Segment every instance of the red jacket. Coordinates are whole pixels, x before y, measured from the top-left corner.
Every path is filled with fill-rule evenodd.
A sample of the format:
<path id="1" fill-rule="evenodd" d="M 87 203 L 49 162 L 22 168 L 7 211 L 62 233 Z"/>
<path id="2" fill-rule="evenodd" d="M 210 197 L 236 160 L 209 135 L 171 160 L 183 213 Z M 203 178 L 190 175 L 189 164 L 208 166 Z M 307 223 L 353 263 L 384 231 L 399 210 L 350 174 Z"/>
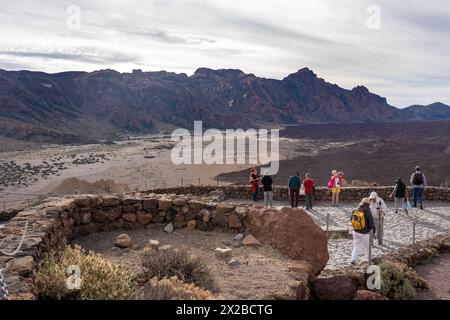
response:
<path id="1" fill-rule="evenodd" d="M 313 179 L 307 178 L 309 179 L 305 179 L 303 182 L 305 189 L 305 193 L 312 193 L 313 191 L 314 182 Z"/>

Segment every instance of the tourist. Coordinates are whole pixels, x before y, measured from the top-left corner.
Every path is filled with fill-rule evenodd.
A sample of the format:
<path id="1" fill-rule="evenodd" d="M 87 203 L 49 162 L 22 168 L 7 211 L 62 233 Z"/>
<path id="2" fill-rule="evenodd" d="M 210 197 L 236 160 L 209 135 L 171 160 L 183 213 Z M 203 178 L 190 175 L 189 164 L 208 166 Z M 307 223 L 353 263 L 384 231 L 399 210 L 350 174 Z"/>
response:
<path id="1" fill-rule="evenodd" d="M 332 195 L 332 206 L 339 206 L 339 197 L 341 185 L 341 179 L 338 174 L 337 170 L 333 170 L 330 179 L 328 183 L 328 188 L 331 189 Z"/>
<path id="2" fill-rule="evenodd" d="M 308 172 L 305 176 L 305 181 L 304 179 L 303 183 L 305 190 L 305 196 L 306 206 L 306 210 L 312 210 L 313 199 L 314 187 L 314 182 L 311 178 L 309 173 Z"/>
<path id="3" fill-rule="evenodd" d="M 250 186 L 251 186 L 250 190 L 251 194 L 251 198 L 253 201 L 257 201 L 258 189 L 259 189 L 260 177 L 258 176 L 256 168 L 252 168 L 250 176 Z"/>
<path id="4" fill-rule="evenodd" d="M 396 183 L 392 192 L 390 195 L 390 198 L 394 197 L 395 214 L 396 213 L 398 213 L 398 209 L 404 208 L 406 214 L 408 214 L 408 207 L 407 209 L 408 198 L 406 190 L 406 186 L 405 184 L 399 176 L 396 181 Z"/>
<path id="5" fill-rule="evenodd" d="M 289 191 L 290 203 L 292 208 L 298 208 L 299 196 L 299 191 L 301 187 L 301 181 L 298 172 L 295 172 L 290 176 L 288 184 Z"/>
<path id="6" fill-rule="evenodd" d="M 353 234 L 353 248 L 351 256 L 351 264 L 355 266 L 358 256 L 361 245 L 365 246 L 366 252 L 366 258 L 369 262 L 370 256 L 371 236 L 372 232 L 376 230 L 370 208 L 370 201 L 368 198 L 364 198 L 359 205 L 357 209 L 353 211 L 353 214 L 351 220 L 354 231 Z"/>
<path id="7" fill-rule="evenodd" d="M 265 207 L 269 207 L 268 206 L 272 207 L 273 205 L 273 188 L 272 190 L 273 181 L 270 175 L 268 175 L 268 171 L 266 171 L 261 181 L 263 186 L 264 196 L 264 203 Z"/>
<path id="8" fill-rule="evenodd" d="M 413 198 L 413 207 L 417 207 L 418 202 L 421 210 L 422 208 L 423 210 L 423 198 L 424 190 L 426 187 L 426 180 L 425 176 L 421 171 L 419 166 L 416 166 L 415 171 L 411 176 L 410 181 L 410 185 L 412 186 Z"/>
<path id="9" fill-rule="evenodd" d="M 380 198 L 376 192 L 371 192 L 369 197 L 370 203 L 370 208 L 376 229 L 374 235 L 377 239 L 379 245 L 383 245 L 384 227 L 383 228 L 385 214 L 388 209 L 386 205 L 384 200 Z"/>
<path id="10" fill-rule="evenodd" d="M 344 171 L 339 171 L 338 174 L 340 185 L 340 187 L 347 187 L 348 185 L 347 180 L 346 182 L 345 176 L 343 172 Z"/>

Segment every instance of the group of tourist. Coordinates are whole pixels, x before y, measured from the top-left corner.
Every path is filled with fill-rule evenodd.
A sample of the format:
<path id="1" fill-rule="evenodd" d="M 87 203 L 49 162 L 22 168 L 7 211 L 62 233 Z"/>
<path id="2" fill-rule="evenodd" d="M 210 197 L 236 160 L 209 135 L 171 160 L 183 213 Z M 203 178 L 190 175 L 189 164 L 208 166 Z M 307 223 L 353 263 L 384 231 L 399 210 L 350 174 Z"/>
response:
<path id="1" fill-rule="evenodd" d="M 357 209 L 352 212 L 351 222 L 354 230 L 353 235 L 353 248 L 351 256 L 351 263 L 355 265 L 361 246 L 366 247 L 366 256 L 369 260 L 370 247 L 372 246 L 372 237 L 377 239 L 378 245 L 383 245 L 384 229 L 384 219 L 388 208 L 384 200 L 377 195 L 373 190 L 368 197 L 362 199 Z M 416 166 L 415 170 L 412 174 L 409 181 L 412 189 L 413 205 L 410 204 L 406 185 L 400 177 L 397 178 L 392 192 L 389 197 L 394 199 L 394 212 L 397 213 L 401 210 L 405 210 L 406 215 L 411 207 L 418 207 L 423 210 L 423 196 L 426 185 L 426 177 L 421 171 L 420 167 Z M 304 185 L 305 199 L 305 210 L 312 210 L 314 194 L 315 190 L 314 181 L 309 173 L 306 173 L 302 182 L 299 172 L 295 172 L 288 178 L 289 201 L 292 208 L 298 208 L 299 204 L 299 197 L 301 186 Z M 261 177 L 257 174 L 256 168 L 252 168 L 250 176 L 251 192 L 252 200 L 257 202 L 257 197 L 260 186 L 262 186 L 264 194 L 264 206 L 273 206 L 273 180 L 271 176 L 266 173 Z M 327 186 L 331 191 L 332 196 L 331 201 L 333 206 L 339 206 L 339 196 L 342 188 L 347 184 L 343 173 L 333 169 Z"/>

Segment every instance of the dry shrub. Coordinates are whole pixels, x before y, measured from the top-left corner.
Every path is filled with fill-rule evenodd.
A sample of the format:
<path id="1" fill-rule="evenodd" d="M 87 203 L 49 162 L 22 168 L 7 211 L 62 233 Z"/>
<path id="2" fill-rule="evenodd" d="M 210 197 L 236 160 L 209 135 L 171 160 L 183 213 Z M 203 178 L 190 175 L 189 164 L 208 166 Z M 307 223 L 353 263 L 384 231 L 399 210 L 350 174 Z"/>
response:
<path id="1" fill-rule="evenodd" d="M 144 287 L 138 299 L 153 300 L 211 300 L 215 299 L 211 292 L 198 287 L 191 283 L 186 283 L 180 280 L 175 276 L 169 278 L 159 279 L 156 277 L 152 278 Z"/>
<path id="2" fill-rule="evenodd" d="M 133 295 L 135 286 L 133 274 L 121 266 L 110 262 L 99 254 L 90 252 L 86 255 L 83 249 L 78 246 L 73 247 L 67 246 L 59 256 L 49 255 L 45 258 L 38 271 L 35 278 L 35 287 L 40 298 L 45 299 L 61 299 L 104 300 L 129 299 Z M 80 289 L 69 289 L 66 283 L 68 277 L 67 268 L 72 265 L 79 266 L 81 273 L 81 282 Z"/>
<path id="3" fill-rule="evenodd" d="M 217 291 L 217 287 L 212 276 L 210 269 L 203 260 L 196 256 L 188 254 L 188 252 L 184 249 L 174 249 L 171 248 L 163 250 L 147 250 L 142 253 L 142 261 L 143 273 L 147 279 L 155 278 L 162 279 L 175 276 L 182 281 L 188 283 L 193 283 L 197 286 L 214 292 Z"/>
<path id="4" fill-rule="evenodd" d="M 413 279 L 411 270 L 415 273 L 412 269 L 408 271 L 408 267 L 402 264 L 396 262 L 386 261 L 380 264 L 381 274 L 381 288 L 380 292 L 384 295 L 390 299 L 399 300 L 405 300 L 414 299 L 416 294 L 413 283 L 416 284 L 417 279 Z"/>

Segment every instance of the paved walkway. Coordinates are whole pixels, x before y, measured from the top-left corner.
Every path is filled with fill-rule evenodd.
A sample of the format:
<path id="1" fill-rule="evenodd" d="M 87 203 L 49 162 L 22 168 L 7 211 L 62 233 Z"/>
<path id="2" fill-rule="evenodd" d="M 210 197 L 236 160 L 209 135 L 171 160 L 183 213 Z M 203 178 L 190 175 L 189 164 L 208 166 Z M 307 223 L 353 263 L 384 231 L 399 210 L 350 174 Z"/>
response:
<path id="1" fill-rule="evenodd" d="M 414 209 L 410 210 L 409 215 L 406 215 L 402 209 L 400 213 L 395 214 L 393 208 L 393 203 L 389 201 L 386 203 L 389 208 L 385 218 L 384 229 L 384 245 L 380 247 L 375 239 L 372 253 L 374 257 L 379 256 L 413 243 L 413 227 L 415 223 L 415 240 L 418 241 L 427 239 L 450 231 L 450 203 L 446 202 L 426 202 L 424 210 Z M 355 203 L 345 203 L 338 207 L 331 207 L 329 203 L 316 203 L 314 209 L 309 213 L 317 224 L 326 230 L 327 220 L 327 215 L 329 215 L 329 230 L 348 230 L 351 234 L 352 230 L 350 223 L 351 212 L 358 205 Z M 329 238 L 329 250 L 330 258 L 328 263 L 326 269 L 336 269 L 349 265 L 352 248 L 352 240 L 350 235 L 350 239 L 334 238 Z M 254 202 L 245 200 L 228 200 L 229 202 L 254 204 Z M 286 206 L 285 202 L 274 201 L 274 206 L 278 208 Z M 364 258 L 364 250 L 361 250 L 360 256 L 361 262 Z M 256 204 L 264 205 L 261 201 Z"/>

